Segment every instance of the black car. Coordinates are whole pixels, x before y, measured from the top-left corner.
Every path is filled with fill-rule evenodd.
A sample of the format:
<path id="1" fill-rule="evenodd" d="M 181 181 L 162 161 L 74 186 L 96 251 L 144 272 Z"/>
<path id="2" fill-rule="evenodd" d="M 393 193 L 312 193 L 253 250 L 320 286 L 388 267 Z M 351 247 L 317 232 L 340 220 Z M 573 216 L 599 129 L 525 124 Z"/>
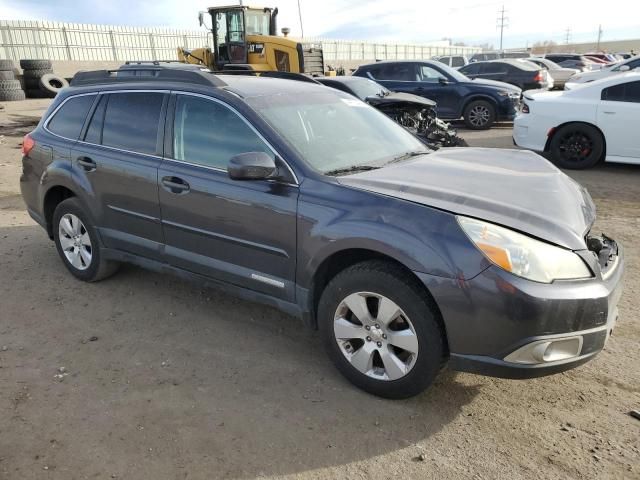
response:
<path id="1" fill-rule="evenodd" d="M 621 247 L 607 237 L 589 233 L 595 218 L 595 207 L 587 191 L 537 154 L 528 151 L 467 148 L 433 151 L 381 112 L 343 92 L 312 83 L 262 77 L 219 75 L 204 71 L 142 66 L 126 70 L 81 72 L 57 96 L 34 131 L 24 137 L 21 189 L 29 214 L 46 230 L 67 270 L 79 280 L 91 282 L 113 275 L 122 261 L 220 287 L 243 298 L 275 306 L 318 328 L 330 358 L 348 379 L 368 392 L 394 399 L 414 395 L 430 385 L 446 361 L 454 369 L 515 378 L 534 377 L 563 371 L 593 359 L 603 347 L 616 321 L 624 267 Z M 237 317 L 238 336 L 248 323 Z"/>
<path id="2" fill-rule="evenodd" d="M 549 76 L 548 71 L 533 63 L 525 60 L 509 59 L 504 59 L 471 63 L 459 69 L 460 72 L 472 79 L 494 80 L 509 83 L 523 90 L 540 89 L 549 89 L 553 87 L 553 79 Z"/>
<path id="3" fill-rule="evenodd" d="M 436 148 L 443 147 L 466 146 L 466 143 L 449 124 L 437 118 L 435 102 L 412 94 L 392 92 L 372 80 L 354 76 L 335 76 L 333 77 L 314 77 L 318 82 L 324 85 L 349 93 L 383 112 L 423 140 L 431 147 Z"/>
<path id="4" fill-rule="evenodd" d="M 521 89 L 506 83 L 487 80 L 477 80 L 473 81 L 458 71 L 436 61 L 386 61 L 360 66 L 352 75 L 373 79 L 391 91 L 415 94 L 436 101 L 438 117 L 445 120 L 456 120 L 462 118 L 469 129 L 486 129 L 491 127 L 495 121 L 511 120 L 515 117 L 521 94 Z"/>

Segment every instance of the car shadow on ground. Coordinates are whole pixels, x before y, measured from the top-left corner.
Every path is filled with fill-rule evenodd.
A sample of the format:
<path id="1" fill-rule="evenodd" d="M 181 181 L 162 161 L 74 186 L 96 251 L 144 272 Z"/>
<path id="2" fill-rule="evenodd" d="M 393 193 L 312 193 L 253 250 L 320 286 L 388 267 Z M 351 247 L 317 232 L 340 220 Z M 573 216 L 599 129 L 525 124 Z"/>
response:
<path id="1" fill-rule="evenodd" d="M 75 280 L 65 269 L 41 227 L 35 226 L 0 226 L 0 288 L 4 313 L 0 318 L 0 337 L 9 350 L 2 353 L 0 375 L 0 425 L 3 466 L 18 474 L 41 463 L 64 478 L 65 471 L 79 477 L 108 474 L 132 478 L 180 478 L 195 468 L 216 478 L 249 478 L 261 475 L 293 474 L 330 466 L 341 465 L 400 450 L 438 433 L 444 426 L 455 420 L 479 392 L 479 387 L 445 370 L 426 393 L 404 401 L 383 400 L 359 391 L 340 376 L 323 353 L 318 336 L 299 321 L 270 308 L 254 304 L 175 278 L 125 265 L 115 277 L 92 285 Z M 62 381 L 54 378 L 60 365 L 66 369 Z"/>

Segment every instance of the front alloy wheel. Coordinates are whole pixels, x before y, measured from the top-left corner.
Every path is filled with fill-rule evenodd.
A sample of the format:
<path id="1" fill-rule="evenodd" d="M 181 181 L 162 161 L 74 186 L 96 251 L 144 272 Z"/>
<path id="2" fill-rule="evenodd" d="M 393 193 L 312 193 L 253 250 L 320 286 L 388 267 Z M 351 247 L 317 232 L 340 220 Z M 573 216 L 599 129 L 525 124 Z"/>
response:
<path id="1" fill-rule="evenodd" d="M 335 276 L 323 290 L 317 312 L 318 325 L 327 353 L 339 371 L 356 386 L 372 394 L 388 398 L 405 398 L 418 394 L 432 382 L 439 371 L 445 358 L 446 343 L 437 308 L 433 300 L 418 280 L 402 267 L 394 263 L 381 260 L 372 260 L 359 263 L 347 268 Z"/>
<path id="2" fill-rule="evenodd" d="M 92 246 L 90 237 L 86 227 L 78 217 L 71 213 L 67 213 L 60 218 L 59 227 L 59 239 L 64 255 L 69 263 L 75 268 L 81 271 L 86 270 L 91 265 L 92 257 Z"/>
<path id="3" fill-rule="evenodd" d="M 419 345 L 415 330 L 409 318 L 395 302 L 382 295 L 369 292 L 357 292 L 346 297 L 339 305 L 334 316 L 334 332 L 336 341 L 341 351 L 349 363 L 360 372 L 374 379 L 387 381 L 401 379 L 413 368 L 418 355 Z"/>

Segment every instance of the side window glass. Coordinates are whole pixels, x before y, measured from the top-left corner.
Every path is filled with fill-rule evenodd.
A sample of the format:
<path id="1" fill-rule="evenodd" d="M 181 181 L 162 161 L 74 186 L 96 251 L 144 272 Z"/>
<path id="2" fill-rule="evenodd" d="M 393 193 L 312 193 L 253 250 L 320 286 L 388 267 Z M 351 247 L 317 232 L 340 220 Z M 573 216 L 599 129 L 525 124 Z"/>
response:
<path id="1" fill-rule="evenodd" d="M 625 84 L 621 84 L 609 87 L 602 90 L 601 97 L 602 100 L 613 101 L 625 101 Z"/>
<path id="2" fill-rule="evenodd" d="M 253 130 L 235 113 L 228 108 L 216 102 L 197 97 L 185 95 L 178 95 L 176 101 L 174 124 L 174 132 L 173 155 L 174 159 L 205 166 L 226 169 L 229 161 L 234 156 L 242 153 L 253 152 L 264 152 L 275 158 L 274 154 Z"/>
<path id="3" fill-rule="evenodd" d="M 106 110 L 107 96 L 103 94 L 100 98 L 99 103 L 94 112 L 90 121 L 85 137 L 85 142 L 96 144 L 102 144 L 102 132 L 105 110 Z"/>
<path id="4" fill-rule="evenodd" d="M 415 70 L 412 64 L 390 64 L 382 68 L 380 74 L 379 78 L 385 80 L 408 81 L 417 81 Z"/>
<path id="5" fill-rule="evenodd" d="M 164 94 L 151 92 L 135 92 L 131 93 L 113 93 L 108 95 L 102 137 L 102 144 L 108 146 L 145 154 L 155 154 L 156 150 L 161 112 Z"/>
<path id="6" fill-rule="evenodd" d="M 46 128 L 53 133 L 69 139 L 75 140 L 79 137 L 87 115 L 97 95 L 86 95 L 71 98 L 64 103 L 49 122 Z"/>
<path id="7" fill-rule="evenodd" d="M 640 103 L 640 81 L 636 81 L 634 82 L 630 82 L 625 84 L 625 101 L 635 103 Z"/>
<path id="8" fill-rule="evenodd" d="M 421 65 L 421 73 L 422 81 L 427 82 L 431 82 L 435 83 L 439 81 L 440 78 L 446 78 L 439 71 L 431 67 L 426 65 Z"/>
<path id="9" fill-rule="evenodd" d="M 463 57 L 452 57 L 452 66 L 455 67 L 459 67 L 464 65 L 464 61 Z"/>

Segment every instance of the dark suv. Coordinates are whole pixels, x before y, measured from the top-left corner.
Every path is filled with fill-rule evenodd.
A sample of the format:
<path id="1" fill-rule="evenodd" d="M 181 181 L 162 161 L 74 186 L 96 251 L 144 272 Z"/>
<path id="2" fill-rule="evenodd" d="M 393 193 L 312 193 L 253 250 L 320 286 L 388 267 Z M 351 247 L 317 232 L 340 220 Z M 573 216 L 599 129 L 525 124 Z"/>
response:
<path id="1" fill-rule="evenodd" d="M 472 80 L 456 70 L 436 61 L 385 61 L 360 66 L 352 75 L 370 78 L 392 91 L 409 93 L 425 97 L 437 102 L 437 116 L 445 120 L 456 120 L 462 118 L 469 129 L 486 129 L 491 127 L 495 121 L 513 120 L 520 102 L 521 92 L 519 88 L 507 83 L 482 79 Z"/>
<path id="2" fill-rule="evenodd" d="M 610 238 L 588 234 L 596 211 L 586 191 L 540 156 L 523 150 L 443 149 L 434 153 L 385 115 L 348 94 L 316 84 L 288 80 L 156 67 L 81 73 L 56 98 L 35 130 L 24 138 L 21 188 L 29 213 L 50 235 L 66 268 L 81 281 L 97 281 L 114 273 L 122 261 L 216 285 L 247 299 L 273 305 L 319 328 L 328 353 L 339 370 L 357 386 L 378 395 L 397 399 L 415 394 L 430 384 L 446 360 L 453 369 L 506 377 L 532 377 L 563 371 L 592 359 L 603 347 L 617 317 L 623 262 L 620 247 Z"/>

